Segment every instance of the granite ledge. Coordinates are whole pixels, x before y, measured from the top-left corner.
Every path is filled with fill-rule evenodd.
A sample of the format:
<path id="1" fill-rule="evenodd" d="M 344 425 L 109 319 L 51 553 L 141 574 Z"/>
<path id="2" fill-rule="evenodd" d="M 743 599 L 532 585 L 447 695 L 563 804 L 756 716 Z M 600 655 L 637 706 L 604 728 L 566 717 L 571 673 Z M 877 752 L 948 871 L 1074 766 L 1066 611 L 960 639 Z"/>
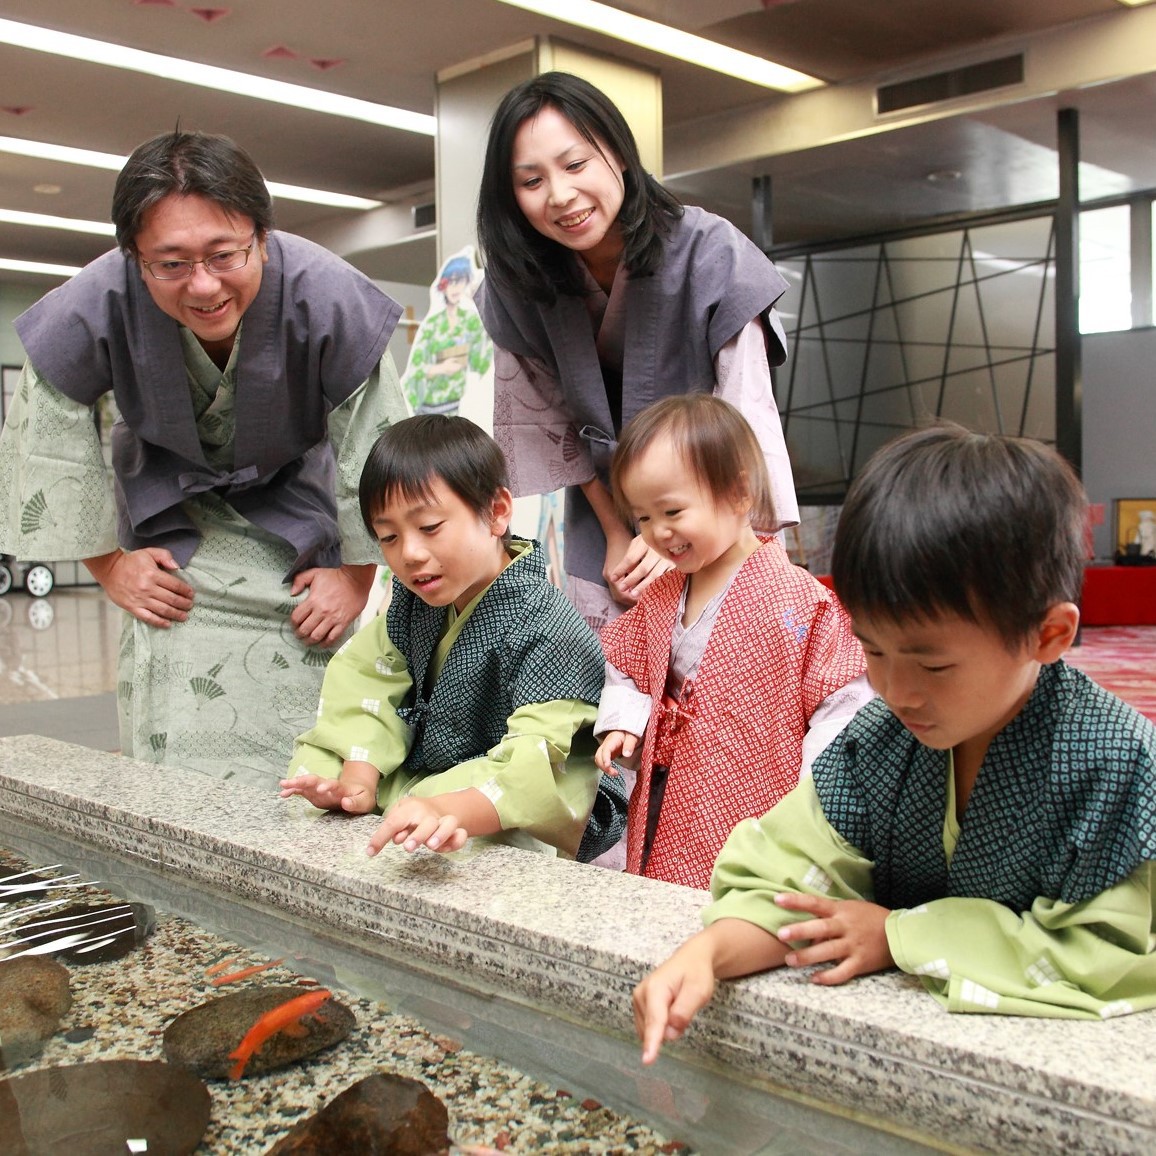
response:
<path id="1" fill-rule="evenodd" d="M 469 975 L 473 984 L 629 1035 L 629 992 L 635 981 L 698 927 L 703 893 L 505 848 L 474 846 L 451 858 L 389 850 L 371 861 L 362 850 L 376 819 L 321 814 L 299 800 L 288 802 L 245 787 L 199 779 L 192 793 L 190 776 L 34 736 L 0 739 L 0 802 L 10 816 L 213 886 L 374 943 L 386 954 Z M 834 989 L 816 988 L 799 973 L 779 972 L 726 985 L 678 1048 L 682 1055 L 741 1070 L 780 1088 L 887 1119 L 966 1147 L 992 1151 L 1127 1153 L 1156 1150 L 1156 1016 L 1138 1015 L 1098 1023 L 948 1015 L 909 977 L 889 972 Z"/>

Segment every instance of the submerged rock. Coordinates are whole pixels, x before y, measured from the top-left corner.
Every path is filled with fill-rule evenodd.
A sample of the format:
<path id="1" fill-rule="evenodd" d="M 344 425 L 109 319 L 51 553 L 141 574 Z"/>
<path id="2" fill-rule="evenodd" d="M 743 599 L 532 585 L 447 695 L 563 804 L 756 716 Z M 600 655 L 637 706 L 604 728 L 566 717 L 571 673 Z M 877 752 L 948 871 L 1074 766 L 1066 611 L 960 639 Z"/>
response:
<path id="1" fill-rule="evenodd" d="M 114 1060 L 45 1069 L 0 1081 L 0 1147 L 7 1156 L 86 1156 L 90 1154 L 142 1152 L 179 1156 L 195 1151 L 207 1127 L 210 1114 L 210 1096 L 204 1084 L 186 1069 L 155 1061 Z"/>
<path id="2" fill-rule="evenodd" d="M 448 1116 L 446 1106 L 419 1081 L 389 1073 L 383 1073 L 365 1078 L 344 1091 L 312 1117 L 299 1123 L 269 1150 L 266 1156 L 326 1156 L 340 1152 L 355 1152 L 362 1156 L 437 1156 L 449 1151 Z"/>
<path id="3" fill-rule="evenodd" d="M 299 987 L 258 985 L 217 998 L 181 1014 L 166 1027 L 163 1038 L 164 1054 L 169 1061 L 187 1065 L 204 1078 L 228 1078 L 236 1063 L 230 1056 L 262 1015 L 303 994 Z M 244 1068 L 244 1076 L 257 1075 L 305 1059 L 347 1037 L 356 1025 L 354 1013 L 332 996 L 311 1014 L 272 1035 L 252 1054 Z"/>
<path id="4" fill-rule="evenodd" d="M 56 938 L 68 944 L 61 949 L 50 953 L 71 963 L 79 964 L 111 961 L 122 958 L 139 945 L 155 930 L 155 910 L 150 906 L 140 903 L 108 903 L 104 904 L 78 904 L 51 910 L 38 918 L 22 924 L 18 930 L 26 945 L 44 946 Z"/>
<path id="5" fill-rule="evenodd" d="M 46 1041 L 54 1035 L 72 1003 L 68 970 L 53 960 L 36 956 L 26 956 L 18 959 L 0 960 L 0 1070 L 11 1068 L 37 1055 Z"/>

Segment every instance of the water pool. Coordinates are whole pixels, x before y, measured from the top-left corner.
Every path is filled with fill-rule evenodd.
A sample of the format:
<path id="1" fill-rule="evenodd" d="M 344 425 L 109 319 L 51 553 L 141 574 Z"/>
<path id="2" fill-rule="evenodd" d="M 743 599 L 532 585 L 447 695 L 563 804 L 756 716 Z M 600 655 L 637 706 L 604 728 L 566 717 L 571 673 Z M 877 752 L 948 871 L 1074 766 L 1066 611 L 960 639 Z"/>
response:
<path id="1" fill-rule="evenodd" d="M 119 961 L 71 967 L 74 1004 L 59 1033 L 39 1057 L 11 1074 L 95 1059 L 161 1059 L 160 1032 L 173 1015 L 227 990 L 213 992 L 204 972 L 225 956 L 239 968 L 284 959 L 248 983 L 292 983 L 301 975 L 320 981 L 354 1009 L 360 1026 L 348 1040 L 302 1064 L 239 1083 L 209 1081 L 214 1111 L 201 1151 L 242 1156 L 264 1152 L 292 1125 L 350 1084 L 382 1067 L 422 1080 L 448 1104 L 453 1138 L 461 1145 L 488 1144 L 512 1153 L 680 1153 L 902 1156 L 941 1150 L 824 1111 L 668 1058 L 654 1073 L 642 1073 L 634 1043 L 548 1016 L 493 992 L 474 991 L 462 978 L 406 967 L 356 944 L 151 870 L 68 839 L 0 816 L 0 844 L 31 865 L 62 864 L 56 871 L 102 881 L 92 898 L 146 902 L 158 910 L 158 926 L 146 949 Z"/>

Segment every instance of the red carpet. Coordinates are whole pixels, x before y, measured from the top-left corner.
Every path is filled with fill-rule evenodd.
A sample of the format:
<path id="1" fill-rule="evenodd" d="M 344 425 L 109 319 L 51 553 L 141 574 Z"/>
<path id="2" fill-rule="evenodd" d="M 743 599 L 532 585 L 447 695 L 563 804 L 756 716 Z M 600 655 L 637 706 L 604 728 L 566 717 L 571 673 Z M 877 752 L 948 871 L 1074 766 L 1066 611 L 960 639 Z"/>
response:
<path id="1" fill-rule="evenodd" d="M 1085 627 L 1082 632 L 1081 645 L 1070 650 L 1064 657 L 1068 662 L 1156 722 L 1156 626 L 1105 626 L 1101 627 Z"/>

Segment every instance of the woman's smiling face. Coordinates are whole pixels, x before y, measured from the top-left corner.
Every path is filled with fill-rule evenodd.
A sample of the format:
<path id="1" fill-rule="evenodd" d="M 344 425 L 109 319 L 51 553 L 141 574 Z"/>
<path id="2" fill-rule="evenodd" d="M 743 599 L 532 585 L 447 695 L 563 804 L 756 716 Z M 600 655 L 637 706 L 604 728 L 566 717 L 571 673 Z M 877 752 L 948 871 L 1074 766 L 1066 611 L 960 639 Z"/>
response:
<path id="1" fill-rule="evenodd" d="M 523 121 L 515 135 L 512 162 L 512 173 L 516 202 L 531 226 L 540 234 L 581 255 L 589 265 L 618 257 L 623 247 L 618 219 L 624 196 L 623 164 L 603 143 L 591 144 L 558 109 L 547 106 L 535 116 Z"/>

